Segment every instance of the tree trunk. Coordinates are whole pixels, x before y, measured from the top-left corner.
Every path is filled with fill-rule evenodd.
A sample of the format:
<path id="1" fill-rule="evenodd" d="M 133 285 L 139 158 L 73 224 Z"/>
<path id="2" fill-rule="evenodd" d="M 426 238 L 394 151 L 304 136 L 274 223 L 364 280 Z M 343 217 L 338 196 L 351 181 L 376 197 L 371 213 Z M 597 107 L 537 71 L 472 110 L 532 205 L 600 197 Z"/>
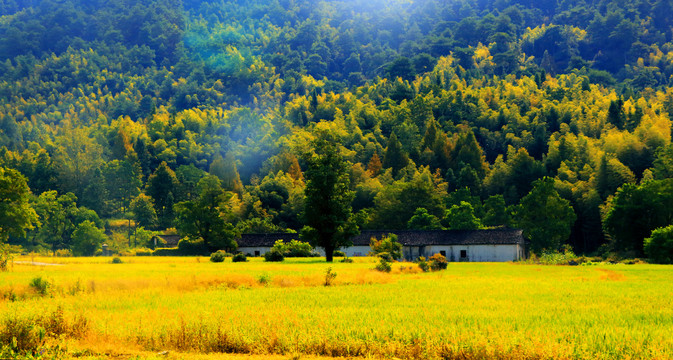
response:
<path id="1" fill-rule="evenodd" d="M 334 248 L 332 247 L 325 247 L 326 262 L 333 262 L 333 256 Z"/>

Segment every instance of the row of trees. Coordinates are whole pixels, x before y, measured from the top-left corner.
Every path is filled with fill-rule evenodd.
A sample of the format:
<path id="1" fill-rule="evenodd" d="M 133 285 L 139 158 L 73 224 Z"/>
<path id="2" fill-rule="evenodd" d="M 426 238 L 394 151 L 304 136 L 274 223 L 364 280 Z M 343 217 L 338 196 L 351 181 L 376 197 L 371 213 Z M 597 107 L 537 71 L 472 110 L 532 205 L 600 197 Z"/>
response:
<path id="1" fill-rule="evenodd" d="M 553 190 L 571 206 L 576 218 L 569 233 L 550 243 L 567 242 L 578 252 L 592 253 L 608 242 L 618 252 L 632 249 L 613 235 L 607 217 L 623 184 L 636 187 L 671 177 L 670 145 L 673 92 L 667 88 L 671 27 L 660 15 L 670 1 L 584 4 L 551 2 L 545 5 L 504 1 L 451 4 L 439 1 L 394 2 L 383 8 L 359 0 L 320 2 L 251 1 L 243 3 L 218 1 L 142 3 L 131 1 L 84 2 L 72 1 L 0 2 L 3 19 L 0 29 L 0 109 L 0 165 L 25 175 L 41 220 L 58 211 L 73 225 L 33 230 L 26 236 L 13 236 L 9 241 L 37 250 L 71 246 L 74 229 L 86 220 L 110 233 L 111 223 L 128 220 L 147 230 L 178 229 L 215 242 L 213 234 L 189 230 L 179 224 L 187 219 L 217 215 L 211 226 L 224 232 L 302 231 L 307 223 L 302 214 L 313 191 L 309 177 L 316 162 L 322 161 L 313 141 L 323 132 L 338 139 L 337 152 L 344 160 L 348 191 L 340 191 L 355 215 L 340 226 L 346 235 L 353 227 L 382 229 L 516 226 L 524 222 L 520 207 L 545 176 L 553 179 Z M 307 236 L 322 237 L 319 227 L 305 230 Z M 642 230 L 635 242 L 650 234 Z"/>

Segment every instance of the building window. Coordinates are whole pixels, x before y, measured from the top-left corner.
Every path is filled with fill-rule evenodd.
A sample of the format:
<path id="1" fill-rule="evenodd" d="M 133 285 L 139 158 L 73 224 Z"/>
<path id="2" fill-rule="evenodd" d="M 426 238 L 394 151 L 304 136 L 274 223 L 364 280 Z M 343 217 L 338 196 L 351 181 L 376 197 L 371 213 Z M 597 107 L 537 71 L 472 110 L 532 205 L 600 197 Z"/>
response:
<path id="1" fill-rule="evenodd" d="M 467 250 L 460 250 L 460 257 L 463 259 L 467 258 Z"/>
<path id="2" fill-rule="evenodd" d="M 259 257 L 260 255 L 260 251 L 254 251 L 254 255 L 255 257 Z"/>
<path id="3" fill-rule="evenodd" d="M 446 257 L 446 251 L 442 250 L 441 252 L 440 250 L 440 254 L 445 257 Z"/>

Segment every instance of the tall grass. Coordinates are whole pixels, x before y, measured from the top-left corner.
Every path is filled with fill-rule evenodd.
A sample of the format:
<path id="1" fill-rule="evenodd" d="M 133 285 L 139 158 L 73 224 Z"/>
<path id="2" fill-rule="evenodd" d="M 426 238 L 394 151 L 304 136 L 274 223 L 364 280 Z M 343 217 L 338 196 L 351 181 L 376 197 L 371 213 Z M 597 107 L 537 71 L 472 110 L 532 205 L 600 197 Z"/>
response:
<path id="1" fill-rule="evenodd" d="M 630 359 L 673 358 L 673 307 L 671 301 L 673 267 L 648 265 L 600 265 L 589 267 L 452 263 L 444 271 L 429 273 L 412 272 L 413 264 L 394 264 L 391 274 L 373 271 L 376 259 L 358 259 L 352 264 L 326 264 L 316 259 L 288 259 L 283 263 L 266 263 L 257 258 L 245 263 L 211 263 L 206 259 L 143 258 L 123 258 L 125 264 L 109 265 L 109 259 L 57 259 L 66 265 L 59 267 L 41 267 L 18 265 L 0 280 L 0 291 L 11 287 L 16 293 L 38 276 L 49 280 L 51 297 L 28 296 L 18 301 L 0 301 L 0 318 L 33 319 L 40 313 L 53 313 L 60 305 L 65 319 L 86 318 L 86 335 L 62 335 L 78 340 L 84 348 L 97 348 L 106 343 L 156 352 L 167 350 L 197 353 L 292 354 L 386 358 L 457 359 L 495 358 Z M 328 266 L 337 274 L 331 286 L 324 286 Z"/>

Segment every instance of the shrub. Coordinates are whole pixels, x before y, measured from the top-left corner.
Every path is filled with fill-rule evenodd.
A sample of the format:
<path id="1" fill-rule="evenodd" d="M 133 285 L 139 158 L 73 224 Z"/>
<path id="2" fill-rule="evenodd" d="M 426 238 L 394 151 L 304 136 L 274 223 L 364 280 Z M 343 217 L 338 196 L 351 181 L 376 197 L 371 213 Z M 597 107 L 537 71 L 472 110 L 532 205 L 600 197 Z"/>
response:
<path id="1" fill-rule="evenodd" d="M 324 286 L 331 286 L 333 283 L 337 275 L 332 269 L 332 267 L 329 267 L 326 269 Z"/>
<path id="2" fill-rule="evenodd" d="M 296 240 L 292 240 L 286 244 L 281 240 L 277 240 L 271 250 L 279 253 L 285 257 L 310 257 L 314 256 L 313 247 L 309 243 Z"/>
<path id="3" fill-rule="evenodd" d="M 72 251 L 68 249 L 58 249 L 60 250 L 56 250 L 55 255 L 57 257 L 72 257 Z"/>
<path id="4" fill-rule="evenodd" d="M 152 254 L 154 256 L 183 256 L 182 252 L 177 248 L 159 248 L 155 250 L 154 250 Z"/>
<path id="5" fill-rule="evenodd" d="M 134 254 L 136 256 L 151 256 L 153 252 L 151 249 L 143 248 L 137 248 L 139 249 L 135 249 Z"/>
<path id="6" fill-rule="evenodd" d="M 281 252 L 276 249 L 271 248 L 271 251 L 265 253 L 264 256 L 265 261 L 270 262 L 281 262 L 284 260 L 284 256 Z"/>
<path id="7" fill-rule="evenodd" d="M 245 254 L 241 253 L 238 253 L 234 255 L 232 259 L 233 262 L 247 262 L 247 258 Z"/>
<path id="8" fill-rule="evenodd" d="M 36 325 L 33 319 L 24 319 L 16 317 L 14 318 L 8 318 L 4 320 L 2 330 L 0 330 L 0 343 L 9 347 L 14 351 L 21 353 L 34 352 L 44 343 L 45 331 Z M 6 358 L 15 358 L 13 353 L 12 356 Z"/>
<path id="9" fill-rule="evenodd" d="M 346 263 L 353 263 L 353 259 L 346 257 L 345 257 L 339 262 Z"/>
<path id="10" fill-rule="evenodd" d="M 215 263 L 224 262 L 224 261 L 226 257 L 226 252 L 219 250 L 218 251 L 211 254 L 210 257 L 210 261 Z"/>
<path id="11" fill-rule="evenodd" d="M 269 284 L 271 280 L 271 278 L 270 276 L 266 274 L 261 274 L 263 275 L 258 276 L 257 280 L 259 284 L 265 286 Z"/>
<path id="12" fill-rule="evenodd" d="M 34 289 L 38 294 L 44 296 L 48 295 L 50 284 L 47 280 L 45 280 L 41 277 L 37 277 L 32 280 L 30 284 L 30 287 Z"/>
<path id="13" fill-rule="evenodd" d="M 386 258 L 382 257 L 381 256 L 379 263 L 378 262 L 375 268 L 377 271 L 386 272 L 390 272 L 392 269 L 391 263 Z"/>
<path id="14" fill-rule="evenodd" d="M 336 257 L 346 257 L 346 255 L 343 251 L 337 250 L 336 249 L 333 253 L 333 256 Z"/>
<path id="15" fill-rule="evenodd" d="M 370 240 L 370 246 L 374 254 L 381 256 L 382 253 L 386 253 L 390 256 L 391 260 L 396 260 L 402 258 L 402 246 L 397 240 L 397 235 L 393 234 L 389 234 L 385 236 L 380 240 L 377 240 L 374 236 Z"/>
<path id="16" fill-rule="evenodd" d="M 182 238 L 178 243 L 178 249 L 180 250 L 180 254 L 185 256 L 204 255 L 210 254 L 202 239 L 198 239 Z"/>
<path id="17" fill-rule="evenodd" d="M 644 249 L 645 253 L 652 262 L 663 264 L 669 264 L 673 263 L 673 225 L 660 228 L 653 230 L 650 237 L 644 240 Z"/>
<path id="18" fill-rule="evenodd" d="M 118 257 L 114 257 L 111 261 L 112 264 L 121 264 L 124 262 Z"/>
<path id="19" fill-rule="evenodd" d="M 430 269 L 430 267 L 428 263 L 425 258 L 426 257 L 419 257 L 418 261 L 418 265 L 420 269 L 424 272 L 428 272 Z"/>
<path id="20" fill-rule="evenodd" d="M 429 260 L 430 267 L 433 271 L 437 271 L 442 270 L 447 268 L 448 264 L 446 257 L 439 253 L 432 255 L 428 260 Z"/>

